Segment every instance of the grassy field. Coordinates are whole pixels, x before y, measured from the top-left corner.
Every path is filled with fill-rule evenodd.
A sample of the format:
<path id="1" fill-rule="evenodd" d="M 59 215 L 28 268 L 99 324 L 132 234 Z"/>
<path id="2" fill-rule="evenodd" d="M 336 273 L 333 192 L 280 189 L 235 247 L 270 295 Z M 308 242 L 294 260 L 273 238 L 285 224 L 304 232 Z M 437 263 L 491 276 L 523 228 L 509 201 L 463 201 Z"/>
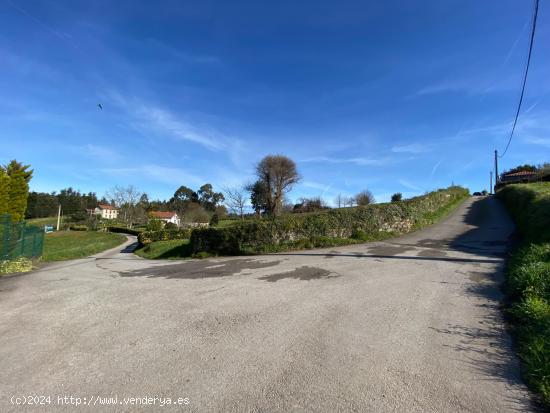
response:
<path id="1" fill-rule="evenodd" d="M 62 231 L 46 234 L 44 248 L 43 261 L 58 261 L 86 257 L 94 254 L 114 247 L 123 243 L 127 239 L 124 235 L 112 233 L 95 232 L 87 231 Z"/>
<path id="2" fill-rule="evenodd" d="M 45 217 L 47 218 L 42 218 L 28 219 L 24 221 L 29 225 L 33 225 L 37 226 L 42 227 L 46 225 L 52 225 L 55 227 L 57 224 L 57 217 Z M 64 222 L 64 217 L 61 217 L 61 226 Z"/>
<path id="3" fill-rule="evenodd" d="M 221 219 L 217 225 L 216 226 L 216 227 L 221 228 L 227 227 L 238 224 L 242 220 L 228 219 Z"/>
<path id="4" fill-rule="evenodd" d="M 181 239 L 183 240 L 178 240 L 159 241 L 146 245 L 146 246 L 135 251 L 138 256 L 149 259 L 178 259 L 190 257 L 192 252 L 189 244 L 189 240 Z"/>
<path id="5" fill-rule="evenodd" d="M 509 301 L 509 315 L 517 342 L 518 352 L 523 364 L 523 375 L 529 386 L 541 395 L 545 407 L 550 409 L 550 183 L 510 185 L 500 190 L 497 195 L 504 203 L 514 219 L 522 236 L 522 245 L 511 257 L 508 265 L 506 290 Z"/>

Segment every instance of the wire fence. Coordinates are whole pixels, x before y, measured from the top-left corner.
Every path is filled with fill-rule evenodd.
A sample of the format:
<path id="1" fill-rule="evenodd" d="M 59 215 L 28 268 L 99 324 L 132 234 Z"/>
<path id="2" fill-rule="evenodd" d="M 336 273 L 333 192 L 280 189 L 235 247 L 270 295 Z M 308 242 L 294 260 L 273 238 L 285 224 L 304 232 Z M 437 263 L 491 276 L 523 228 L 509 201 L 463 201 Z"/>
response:
<path id="1" fill-rule="evenodd" d="M 44 230 L 35 226 L 28 225 L 24 222 L 12 222 L 10 215 L 0 215 L 0 260 L 12 260 L 20 257 L 35 258 L 42 256 L 44 244 Z"/>

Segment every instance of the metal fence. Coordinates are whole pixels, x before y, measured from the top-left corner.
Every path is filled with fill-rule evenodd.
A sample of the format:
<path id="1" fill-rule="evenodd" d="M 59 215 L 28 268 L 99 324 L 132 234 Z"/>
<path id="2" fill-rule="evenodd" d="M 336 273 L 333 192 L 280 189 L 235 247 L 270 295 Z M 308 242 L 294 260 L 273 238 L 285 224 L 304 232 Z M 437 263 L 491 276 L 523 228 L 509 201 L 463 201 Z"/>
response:
<path id="1" fill-rule="evenodd" d="M 44 243 L 44 231 L 39 227 L 28 225 L 24 222 L 12 222 L 9 215 L 0 215 L 0 260 L 12 260 L 20 257 L 35 258 L 42 256 Z"/>

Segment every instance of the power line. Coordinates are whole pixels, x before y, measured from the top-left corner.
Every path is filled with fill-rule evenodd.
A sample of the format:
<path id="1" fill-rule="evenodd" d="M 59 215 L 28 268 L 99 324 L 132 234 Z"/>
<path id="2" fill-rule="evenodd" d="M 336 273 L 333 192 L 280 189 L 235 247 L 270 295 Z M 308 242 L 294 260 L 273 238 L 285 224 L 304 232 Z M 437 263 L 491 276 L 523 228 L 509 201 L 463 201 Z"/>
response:
<path id="1" fill-rule="evenodd" d="M 535 33 L 538 11 L 539 4 L 539 0 L 535 0 L 534 9 L 533 20 L 530 41 L 529 50 L 526 67 L 524 75 L 522 88 L 518 106 L 513 125 L 509 138 L 508 142 L 504 151 L 499 157 L 502 158 L 506 153 L 510 145 L 516 126 L 518 118 L 521 108 L 529 69 L 532 51 Z"/>

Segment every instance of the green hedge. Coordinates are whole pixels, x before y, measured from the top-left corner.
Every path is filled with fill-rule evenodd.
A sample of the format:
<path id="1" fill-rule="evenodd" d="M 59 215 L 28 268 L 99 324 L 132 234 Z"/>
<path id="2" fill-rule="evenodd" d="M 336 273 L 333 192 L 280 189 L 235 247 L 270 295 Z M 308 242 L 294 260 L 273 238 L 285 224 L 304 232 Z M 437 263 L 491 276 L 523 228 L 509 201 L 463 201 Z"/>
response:
<path id="1" fill-rule="evenodd" d="M 362 207 L 334 209 L 327 211 L 304 214 L 290 214 L 272 219 L 262 219 L 247 221 L 225 228 L 206 228 L 193 230 L 190 241 L 195 254 L 201 252 L 225 255 L 270 252 L 279 250 L 320 246 L 339 245 L 361 241 L 383 239 L 393 235 L 405 233 L 430 224 L 436 221 L 443 211 L 468 196 L 468 190 L 455 186 L 400 202 L 370 205 Z"/>
<path id="2" fill-rule="evenodd" d="M 516 184 L 507 186 L 497 192 L 497 197 L 502 200 L 514 219 L 520 231 L 525 238 L 532 242 L 550 242 L 550 183 L 542 183 L 524 184 Z"/>
<path id="3" fill-rule="evenodd" d="M 128 234 L 138 236 L 143 232 L 143 230 L 137 229 L 131 229 L 122 227 L 110 226 L 106 228 L 108 232 Z"/>
<path id="4" fill-rule="evenodd" d="M 501 199 L 514 219 L 523 238 L 521 247 L 512 254 L 508 264 L 506 290 L 509 302 L 508 313 L 511 317 L 513 331 L 516 338 L 518 351 L 523 363 L 523 374 L 527 383 L 540 394 L 547 408 L 550 408 L 550 183 L 519 184 L 506 186 L 497 192 L 497 198 Z"/>
<path id="5" fill-rule="evenodd" d="M 158 241 L 162 241 L 182 239 L 189 239 L 191 235 L 192 229 L 190 228 L 180 228 L 178 229 L 164 229 L 156 231 L 145 231 L 141 232 L 138 236 L 138 240 L 141 245 L 146 245 L 152 242 Z"/>
<path id="6" fill-rule="evenodd" d="M 69 226 L 69 230 L 74 231 L 88 231 L 88 229 L 89 229 L 87 225 L 72 224 Z"/>

